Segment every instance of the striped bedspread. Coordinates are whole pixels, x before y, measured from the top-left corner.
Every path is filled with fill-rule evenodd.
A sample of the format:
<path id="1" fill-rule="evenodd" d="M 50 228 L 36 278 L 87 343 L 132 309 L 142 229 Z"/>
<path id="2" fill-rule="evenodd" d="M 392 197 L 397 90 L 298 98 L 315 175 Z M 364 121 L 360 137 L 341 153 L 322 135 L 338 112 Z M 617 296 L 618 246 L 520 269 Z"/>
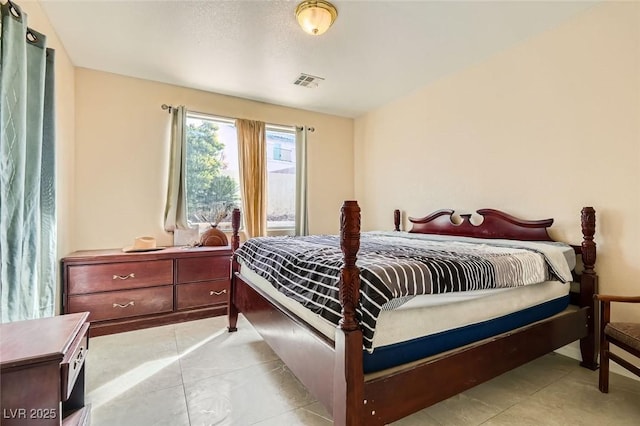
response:
<path id="1" fill-rule="evenodd" d="M 361 234 L 361 242 L 357 262 L 361 277 L 361 299 L 357 313 L 362 325 L 365 349 L 371 350 L 376 321 L 381 310 L 393 309 L 416 295 L 529 285 L 554 278 L 566 282 L 571 280 L 571 266 L 567 252 L 573 252 L 570 246 L 558 243 L 542 243 L 445 237 L 416 234 L 371 232 Z M 281 292 L 299 302 L 312 311 L 337 325 L 340 317 L 338 281 L 343 260 L 338 236 L 317 235 L 301 237 L 261 237 L 247 240 L 236 253 L 238 260 L 269 281 Z"/>

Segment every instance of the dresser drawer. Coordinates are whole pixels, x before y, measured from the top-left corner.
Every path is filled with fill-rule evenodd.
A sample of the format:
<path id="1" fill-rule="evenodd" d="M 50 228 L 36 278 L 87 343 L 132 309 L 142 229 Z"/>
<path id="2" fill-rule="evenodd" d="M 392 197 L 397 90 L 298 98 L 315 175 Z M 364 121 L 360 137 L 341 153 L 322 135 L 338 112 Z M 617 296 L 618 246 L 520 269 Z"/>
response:
<path id="1" fill-rule="evenodd" d="M 85 323 L 76 337 L 65 355 L 61 364 L 61 397 L 62 401 L 68 400 L 73 390 L 77 378 L 84 364 L 88 349 L 88 337 L 89 323 Z"/>
<path id="2" fill-rule="evenodd" d="M 183 258 L 177 260 L 177 283 L 184 283 L 229 278 L 231 265 L 230 260 L 230 255 L 224 255 L 222 256 L 211 256 L 205 257 Z"/>
<path id="3" fill-rule="evenodd" d="M 88 295 L 74 295 L 69 297 L 69 312 L 77 312 L 90 311 L 89 321 L 97 321 L 130 317 L 168 312 L 173 311 L 173 286 L 169 285 L 156 287 L 131 290 L 114 291 L 106 293 L 100 293 Z"/>
<path id="4" fill-rule="evenodd" d="M 176 294 L 177 300 L 177 309 L 186 309 L 201 306 L 205 306 L 228 303 L 228 294 L 230 286 L 229 280 L 218 280 L 216 281 L 200 282 L 196 283 L 182 284 L 178 285 Z"/>
<path id="5" fill-rule="evenodd" d="M 173 283 L 173 263 L 172 259 L 150 261 L 81 265 L 68 267 L 68 290 L 70 295 L 144 287 Z"/>

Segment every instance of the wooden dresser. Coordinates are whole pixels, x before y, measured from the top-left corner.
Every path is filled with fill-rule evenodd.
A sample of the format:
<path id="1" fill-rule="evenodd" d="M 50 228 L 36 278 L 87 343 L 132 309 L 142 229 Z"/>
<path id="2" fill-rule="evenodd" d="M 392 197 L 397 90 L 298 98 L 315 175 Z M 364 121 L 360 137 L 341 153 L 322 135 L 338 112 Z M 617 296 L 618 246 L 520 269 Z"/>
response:
<path id="1" fill-rule="evenodd" d="M 89 425 L 90 407 L 84 405 L 85 360 L 88 348 L 89 314 L 85 312 L 48 318 L 0 324 L 1 417 L 0 422 L 3 426 L 34 425 Z"/>
<path id="2" fill-rule="evenodd" d="M 138 253 L 124 253 L 120 250 L 100 250 L 75 252 L 62 259 L 63 301 L 63 312 L 68 313 L 90 311 L 91 335 L 95 336 L 159 325 L 226 314 L 230 281 L 230 266 L 231 250 L 229 246 L 188 248 L 172 247 L 157 251 Z"/>

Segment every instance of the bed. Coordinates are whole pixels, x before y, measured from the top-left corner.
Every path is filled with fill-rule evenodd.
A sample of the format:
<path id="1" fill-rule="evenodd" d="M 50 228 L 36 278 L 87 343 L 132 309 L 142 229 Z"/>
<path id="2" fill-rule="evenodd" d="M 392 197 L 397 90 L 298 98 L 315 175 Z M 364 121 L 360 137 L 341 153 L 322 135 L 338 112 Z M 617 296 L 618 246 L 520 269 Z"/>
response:
<path id="1" fill-rule="evenodd" d="M 526 321 L 507 319 L 517 328 L 480 327 L 491 332 L 475 339 L 441 338 L 437 334 L 422 347 L 435 347 L 435 353 L 421 353 L 413 347 L 372 362 L 369 355 L 384 352 L 380 347 L 373 350 L 365 312 L 368 276 L 362 275 L 356 263 L 361 243 L 366 246 L 371 237 L 360 233 L 360 209 L 356 201 L 345 201 L 341 210 L 339 243 L 342 254 L 338 288 L 336 293 L 339 315 L 337 327 L 323 330 L 315 319 L 279 293 L 268 289 L 257 274 L 251 274 L 240 261 L 239 238 L 240 213 L 236 210 L 232 215 L 234 256 L 232 260 L 232 279 L 229 300 L 229 332 L 236 331 L 238 313 L 242 313 L 295 375 L 331 414 L 336 425 L 387 424 L 454 395 L 567 344 L 579 340 L 582 357 L 581 366 L 592 369 L 597 368 L 593 315 L 593 296 L 598 288 L 595 270 L 596 248 L 593 238 L 595 231 L 595 211 L 589 207 L 582 209 L 581 222 L 583 240 L 580 245 L 570 247 L 583 265 L 581 272 L 570 271 L 570 277 L 577 285 L 577 290 L 564 296 L 549 296 L 555 310 L 531 316 Z M 532 221 L 522 220 L 496 210 L 484 209 L 477 212 L 484 219 L 478 226 L 471 223 L 471 215 L 461 215 L 461 223 L 453 224 L 451 210 L 441 210 L 419 219 L 409 218 L 413 228 L 402 237 L 422 238 L 422 234 L 444 239 L 451 237 L 513 242 L 520 244 L 554 244 L 547 231 L 554 219 Z M 400 211 L 394 211 L 395 230 L 400 238 Z M 566 297 L 571 300 L 571 306 L 557 304 Z M 413 358 L 405 358 L 397 353 L 410 353 Z M 449 313 L 450 304 L 439 308 Z M 450 342 L 443 346 L 438 343 L 446 340 Z M 366 260 L 367 253 L 363 252 L 361 257 Z"/>

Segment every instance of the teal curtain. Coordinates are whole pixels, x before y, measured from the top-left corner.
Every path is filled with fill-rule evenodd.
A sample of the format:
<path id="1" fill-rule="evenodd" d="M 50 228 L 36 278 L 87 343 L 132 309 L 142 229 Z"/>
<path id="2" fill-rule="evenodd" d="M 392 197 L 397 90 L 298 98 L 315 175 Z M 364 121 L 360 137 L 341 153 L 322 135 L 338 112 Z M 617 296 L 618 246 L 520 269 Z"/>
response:
<path id="1" fill-rule="evenodd" d="M 303 126 L 296 128 L 296 207 L 295 230 L 295 235 L 309 235 L 308 227 L 307 200 L 307 128 Z"/>
<path id="2" fill-rule="evenodd" d="M 27 15 L 16 5 L 9 2 L 1 6 L 2 26 L 0 36 L 0 220 L 0 314 L 2 322 L 6 322 L 51 316 L 55 314 L 56 278 L 56 233 L 54 125 L 54 53 L 52 49 L 46 49 L 46 36 L 27 27 Z"/>
<path id="3" fill-rule="evenodd" d="M 187 109 L 183 106 L 171 107 L 172 120 L 170 150 L 169 177 L 164 216 L 164 227 L 166 231 L 173 232 L 177 229 L 188 229 L 186 195 L 187 191 L 186 184 L 186 116 Z"/>

